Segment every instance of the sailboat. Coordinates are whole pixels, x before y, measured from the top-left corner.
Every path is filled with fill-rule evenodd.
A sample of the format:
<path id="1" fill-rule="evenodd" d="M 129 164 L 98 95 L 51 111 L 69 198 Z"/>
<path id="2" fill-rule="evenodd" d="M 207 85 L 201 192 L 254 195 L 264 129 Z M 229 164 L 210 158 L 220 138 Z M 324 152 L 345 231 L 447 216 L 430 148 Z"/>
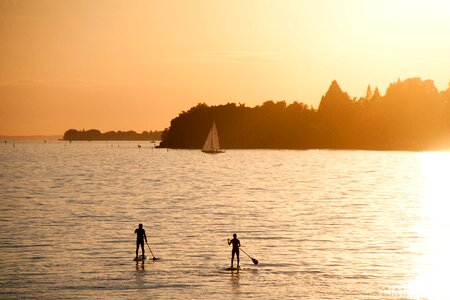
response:
<path id="1" fill-rule="evenodd" d="M 220 149 L 220 147 L 218 133 L 216 126 L 214 122 L 209 132 L 205 142 L 202 149 L 202 152 L 213 154 L 220 153 L 224 152 Z"/>

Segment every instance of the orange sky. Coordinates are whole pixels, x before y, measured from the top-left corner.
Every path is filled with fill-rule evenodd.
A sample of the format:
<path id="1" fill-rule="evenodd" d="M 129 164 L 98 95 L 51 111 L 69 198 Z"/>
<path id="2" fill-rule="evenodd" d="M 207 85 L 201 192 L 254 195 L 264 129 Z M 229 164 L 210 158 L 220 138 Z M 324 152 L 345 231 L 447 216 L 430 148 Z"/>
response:
<path id="1" fill-rule="evenodd" d="M 379 87 L 382 94 L 389 83 L 401 78 L 418 77 L 434 80 L 439 90 L 447 89 L 450 78 L 450 1 L 442 0 L 324 0 L 298 1 L 230 0 L 226 1 L 204 0 L 175 1 L 111 0 L 9 0 L 0 2 L 0 135 L 63 134 L 68 128 L 110 130 L 162 130 L 170 125 L 170 120 L 199 102 L 211 105 L 239 102 L 252 106 L 271 100 L 300 101 L 317 107 L 321 97 L 334 79 L 352 96 L 363 96 L 368 84 Z"/>

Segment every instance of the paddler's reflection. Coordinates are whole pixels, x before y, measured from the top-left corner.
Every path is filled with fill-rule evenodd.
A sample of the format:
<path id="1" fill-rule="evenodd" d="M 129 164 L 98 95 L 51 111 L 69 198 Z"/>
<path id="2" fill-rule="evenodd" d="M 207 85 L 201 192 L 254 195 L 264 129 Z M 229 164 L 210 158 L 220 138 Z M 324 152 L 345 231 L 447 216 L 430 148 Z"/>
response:
<path id="1" fill-rule="evenodd" d="M 231 271 L 231 279 L 230 277 L 231 282 L 231 286 L 233 293 L 238 294 L 239 294 L 240 283 L 239 282 L 240 278 L 239 274 L 239 270 L 235 270 Z"/>
<path id="2" fill-rule="evenodd" d="M 231 277 L 234 278 L 234 277 L 237 278 L 239 277 L 239 269 L 235 270 L 232 270 L 231 273 Z"/>
<path id="3" fill-rule="evenodd" d="M 137 261 L 136 264 L 136 269 L 137 271 L 144 270 L 145 270 L 145 265 L 144 267 L 145 262 L 144 259 L 143 261 Z"/>

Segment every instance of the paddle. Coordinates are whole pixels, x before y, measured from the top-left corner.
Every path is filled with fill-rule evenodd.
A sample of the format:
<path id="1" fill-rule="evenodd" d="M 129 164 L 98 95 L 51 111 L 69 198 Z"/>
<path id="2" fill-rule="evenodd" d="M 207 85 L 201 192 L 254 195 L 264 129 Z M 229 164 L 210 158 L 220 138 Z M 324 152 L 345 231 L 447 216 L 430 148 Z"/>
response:
<path id="1" fill-rule="evenodd" d="M 254 258 L 253 258 L 248 254 L 241 248 L 239 249 L 243 251 L 241 252 L 244 252 L 251 260 L 252 258 L 253 263 L 256 265 L 259 263 L 258 260 L 257 260 Z"/>
<path id="2" fill-rule="evenodd" d="M 148 247 L 148 248 L 150 251 L 153 257 L 153 260 L 157 260 L 157 259 L 154 255 L 147 241 L 146 242 L 146 243 Z"/>

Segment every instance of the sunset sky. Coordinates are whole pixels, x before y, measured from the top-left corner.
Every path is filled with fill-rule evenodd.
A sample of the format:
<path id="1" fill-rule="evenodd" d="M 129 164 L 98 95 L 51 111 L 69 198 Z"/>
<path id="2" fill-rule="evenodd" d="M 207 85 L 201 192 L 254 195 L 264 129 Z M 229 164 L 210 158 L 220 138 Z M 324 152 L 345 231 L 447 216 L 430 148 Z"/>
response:
<path id="1" fill-rule="evenodd" d="M 390 82 L 411 77 L 433 80 L 439 90 L 447 89 L 450 79 L 450 0 L 310 0 L 285 1 L 245 0 L 218 1 L 210 0 L 168 1 L 120 0 L 1 0 L 0 6 L 0 135 L 63 134 L 68 128 L 110 130 L 162 130 L 170 125 L 170 120 L 199 102 L 215 105 L 233 102 L 254 106 L 268 100 L 292 102 L 297 101 L 318 107 L 321 96 L 326 92 L 332 80 L 337 80 L 343 90 L 356 97 L 364 95 L 368 84 L 379 87 L 382 95 Z"/>

